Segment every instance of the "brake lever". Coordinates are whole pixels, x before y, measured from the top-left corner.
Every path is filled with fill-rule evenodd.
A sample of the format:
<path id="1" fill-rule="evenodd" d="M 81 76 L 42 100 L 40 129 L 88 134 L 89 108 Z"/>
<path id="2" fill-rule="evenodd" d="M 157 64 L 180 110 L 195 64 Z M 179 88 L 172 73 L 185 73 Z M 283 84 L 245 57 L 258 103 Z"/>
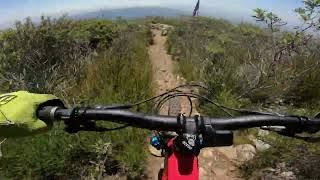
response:
<path id="1" fill-rule="evenodd" d="M 108 110 L 127 110 L 132 108 L 133 106 L 130 104 L 121 104 L 119 105 L 112 105 L 104 106 L 100 105 L 94 106 L 95 109 Z"/>
<path id="2" fill-rule="evenodd" d="M 283 136 L 292 137 L 294 137 L 296 133 L 295 131 L 291 130 L 288 128 L 284 126 L 264 126 L 260 127 L 260 129 L 269 131 L 278 133 L 279 134 Z"/>
<path id="3" fill-rule="evenodd" d="M 94 121 L 85 121 L 80 124 L 70 123 L 72 124 L 67 124 L 65 128 L 65 131 L 71 134 L 73 134 L 77 133 L 81 131 L 88 131 L 93 132 L 91 131 L 98 132 L 103 132 L 107 131 L 107 129 L 103 127 L 98 127 Z"/>
<path id="4" fill-rule="evenodd" d="M 120 130 L 129 127 L 129 125 L 124 125 L 119 127 L 113 128 L 108 128 L 97 126 L 95 122 L 90 122 L 93 124 L 89 125 L 75 126 L 67 126 L 65 127 L 65 131 L 71 134 L 73 134 L 77 133 L 81 131 L 94 132 L 107 132 L 111 131 Z"/>
<path id="5" fill-rule="evenodd" d="M 75 129 L 75 128 L 66 127 L 65 130 L 67 132 L 71 134 L 75 134 L 80 132 L 80 131 L 95 132 L 106 132 L 108 129 L 102 127 L 90 128 L 80 127 Z"/>
<path id="6" fill-rule="evenodd" d="M 130 126 L 126 124 L 120 127 L 111 129 L 106 128 L 97 126 L 95 121 L 83 119 L 82 116 L 83 112 L 84 114 L 87 108 L 85 108 L 80 112 L 79 113 L 79 108 L 74 108 L 71 113 L 69 119 L 65 120 L 64 122 L 66 126 L 65 129 L 65 131 L 72 134 L 77 133 L 81 131 L 86 131 L 103 132 L 115 130 L 119 130 L 127 127 Z M 108 110 L 117 109 L 121 110 L 125 109 L 129 109 L 133 106 L 131 105 L 112 105 L 110 106 L 96 106 L 93 108 L 97 109 Z"/>
<path id="7" fill-rule="evenodd" d="M 283 126 L 263 126 L 261 127 L 260 128 L 260 129 L 274 132 L 280 132 L 284 130 L 285 129 L 287 129 Z"/>

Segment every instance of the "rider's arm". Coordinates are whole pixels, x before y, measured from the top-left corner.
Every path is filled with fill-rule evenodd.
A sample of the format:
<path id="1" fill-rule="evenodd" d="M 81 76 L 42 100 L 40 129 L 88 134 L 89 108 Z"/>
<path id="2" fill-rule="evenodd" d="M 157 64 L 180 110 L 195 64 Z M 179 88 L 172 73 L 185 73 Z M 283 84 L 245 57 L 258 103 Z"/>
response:
<path id="1" fill-rule="evenodd" d="M 32 135 L 40 133 L 45 132 L 54 126 L 52 121 L 44 121 L 37 118 L 37 109 L 43 105 L 48 105 L 63 106 L 63 104 L 56 96 L 47 94 L 36 94 L 30 93 L 26 91 L 21 91 L 5 94 L 0 94 L 0 137 L 19 137 Z"/>

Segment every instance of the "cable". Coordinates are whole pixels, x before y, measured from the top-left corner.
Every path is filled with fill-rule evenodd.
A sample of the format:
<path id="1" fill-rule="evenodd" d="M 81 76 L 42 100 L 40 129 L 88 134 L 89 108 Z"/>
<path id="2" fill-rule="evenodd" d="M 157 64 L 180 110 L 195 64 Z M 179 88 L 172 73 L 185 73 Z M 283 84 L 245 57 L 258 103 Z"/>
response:
<path id="1" fill-rule="evenodd" d="M 225 110 L 229 108 L 227 108 L 223 106 L 222 106 L 219 104 L 212 101 L 206 97 L 203 96 L 195 93 L 191 93 L 192 92 L 188 93 L 177 93 L 173 95 L 170 95 L 165 97 L 165 101 L 166 101 L 173 98 L 177 96 L 181 97 L 182 96 L 186 97 L 187 96 L 195 98 L 201 98 L 209 102 L 219 108 L 231 117 L 233 117 L 233 115 L 229 112 Z M 231 110 L 230 108 L 229 110 Z"/>
<path id="2" fill-rule="evenodd" d="M 161 109 L 161 107 L 159 107 L 159 105 L 163 99 L 164 96 L 165 98 L 165 95 L 169 95 L 173 93 L 180 93 L 184 92 L 176 89 L 173 89 L 171 90 L 166 93 L 165 93 L 160 97 L 156 100 L 154 110 L 157 114 Z"/>
<path id="3" fill-rule="evenodd" d="M 227 108 L 222 106 L 217 103 L 216 103 L 205 97 L 195 93 L 189 92 L 191 93 L 184 93 L 178 89 L 185 87 L 199 87 L 208 91 L 211 92 L 207 87 L 197 84 L 188 84 L 184 85 L 181 85 L 174 88 L 168 91 L 157 96 L 152 97 L 148 99 L 137 103 L 131 104 L 132 106 L 136 106 L 158 99 L 158 101 L 155 110 L 157 112 L 160 110 L 164 103 L 173 98 L 178 96 L 181 97 L 188 97 L 190 104 L 191 108 L 191 110 L 190 114 L 192 114 L 192 107 L 193 105 L 191 99 L 189 99 L 191 97 L 196 98 L 200 98 L 204 99 L 209 102 L 213 104 L 217 107 L 219 108 L 230 116 L 233 117 L 231 116 L 233 115 L 224 109 L 229 109 Z"/>
<path id="4" fill-rule="evenodd" d="M 150 98 L 136 103 L 130 104 L 133 106 L 137 106 L 143 104 L 144 104 L 151 101 L 161 97 L 177 90 L 184 87 L 199 87 L 209 92 L 211 92 L 208 88 L 202 85 L 196 84 L 188 84 L 184 85 L 181 85 L 174 88 L 168 91 L 156 96 Z"/>
<path id="5" fill-rule="evenodd" d="M 191 109 L 190 108 L 189 116 L 191 116 L 193 111 L 193 104 L 191 98 L 192 96 L 188 96 L 184 94 L 186 93 L 180 94 L 176 93 L 178 94 L 169 95 L 167 96 L 159 102 L 158 103 L 156 107 L 156 110 L 159 111 L 160 111 L 160 110 L 165 103 L 171 99 L 178 97 L 186 97 L 188 98 Z M 196 96 L 194 96 L 192 97 L 196 98 Z"/>
<path id="6" fill-rule="evenodd" d="M 191 93 L 175 94 L 170 96 L 164 97 L 169 99 L 174 98 L 171 96 L 189 96 L 195 98 L 199 98 L 203 99 L 216 106 L 222 110 L 226 113 L 231 116 L 233 116 L 232 114 L 224 110 L 229 110 L 242 113 L 245 114 L 269 115 L 274 115 L 279 116 L 279 114 L 264 112 L 253 111 L 244 109 L 239 109 L 227 107 L 219 104 L 215 102 L 204 96 L 194 93 L 193 93 L 189 92 Z"/>
<path id="7" fill-rule="evenodd" d="M 178 90 L 185 87 L 198 87 L 203 89 L 213 94 L 213 92 L 208 88 L 202 85 L 196 84 L 188 84 L 184 85 L 181 85 L 174 88 L 166 92 L 161 94 L 142 101 L 132 104 L 131 105 L 132 107 L 141 105 L 151 101 L 155 101 L 155 104 L 154 113 L 158 113 L 164 104 L 170 100 L 176 97 L 187 97 L 189 101 L 189 103 L 191 107 L 190 115 L 192 114 L 193 108 L 193 104 L 191 98 L 195 98 L 202 99 L 214 105 L 225 113 L 229 115 L 230 117 L 234 117 L 233 116 L 228 110 L 245 114 L 249 114 L 270 115 L 275 115 L 279 116 L 278 114 L 262 112 L 246 110 L 244 109 L 239 109 L 227 107 L 218 103 L 213 101 L 207 97 L 193 92 L 183 92 L 182 90 Z"/>

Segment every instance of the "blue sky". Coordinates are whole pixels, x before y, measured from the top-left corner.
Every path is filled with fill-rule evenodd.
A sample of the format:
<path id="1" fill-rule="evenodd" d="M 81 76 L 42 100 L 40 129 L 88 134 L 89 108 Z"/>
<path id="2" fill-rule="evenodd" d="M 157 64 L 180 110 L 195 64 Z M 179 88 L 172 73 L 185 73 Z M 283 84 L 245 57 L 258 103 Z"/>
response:
<path id="1" fill-rule="evenodd" d="M 197 0 L 0 0 L 0 25 L 14 22 L 16 20 L 20 20 L 28 16 L 35 17 L 42 15 L 57 15 L 65 13 L 69 13 L 70 14 L 85 11 L 91 11 L 97 9 L 109 9 L 129 7 L 154 6 L 168 7 L 192 12 L 194 6 Z M 200 12 L 204 15 L 209 15 L 216 16 L 238 21 L 241 20 L 245 21 L 250 19 L 252 13 L 252 9 L 259 7 L 265 9 L 274 11 L 282 17 L 292 23 L 297 22 L 297 17 L 293 12 L 294 8 L 301 6 L 301 0 L 201 0 L 201 7 Z"/>

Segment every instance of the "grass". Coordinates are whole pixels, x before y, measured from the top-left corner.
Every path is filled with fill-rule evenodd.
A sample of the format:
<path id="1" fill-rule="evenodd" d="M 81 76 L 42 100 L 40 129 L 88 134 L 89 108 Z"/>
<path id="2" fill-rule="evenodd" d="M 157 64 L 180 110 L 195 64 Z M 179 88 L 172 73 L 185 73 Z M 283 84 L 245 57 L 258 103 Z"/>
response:
<path id="1" fill-rule="evenodd" d="M 146 156 L 145 147 L 145 138 L 148 132 L 144 130 L 135 128 L 126 128 L 121 130 L 102 133 L 88 132 L 83 132 L 76 134 L 68 134 L 63 130 L 64 126 L 62 123 L 55 123 L 55 128 L 46 134 L 18 139 L 10 139 L 2 146 L 4 155 L 0 160 L 0 174 L 10 179 L 64 179 L 97 178 L 101 172 L 100 168 L 104 166 L 103 176 L 118 174 L 131 178 L 140 178 L 144 164 L 144 160 Z M 86 61 L 86 65 L 80 73 L 79 79 L 72 88 L 67 89 L 62 92 L 55 90 L 58 95 L 63 95 L 65 102 L 71 106 L 77 105 L 114 104 L 133 102 L 144 99 L 153 95 L 152 78 L 152 70 L 148 55 L 147 47 L 150 39 L 147 27 L 128 23 L 125 21 L 111 23 L 102 21 L 84 21 L 75 23 L 82 23 L 82 31 L 75 31 L 80 34 L 77 37 L 83 38 L 83 31 L 87 31 L 88 27 L 92 31 L 98 31 L 105 36 L 99 37 L 103 43 L 97 48 L 98 56 L 92 56 Z M 150 110 L 150 105 L 140 105 L 140 107 L 133 110 L 147 112 Z M 119 125 L 111 123 L 101 122 L 99 125 L 109 128 L 119 127 Z M 112 32 L 111 36 L 100 31 Z M 106 158 L 107 157 L 106 163 L 98 165 Z"/>

